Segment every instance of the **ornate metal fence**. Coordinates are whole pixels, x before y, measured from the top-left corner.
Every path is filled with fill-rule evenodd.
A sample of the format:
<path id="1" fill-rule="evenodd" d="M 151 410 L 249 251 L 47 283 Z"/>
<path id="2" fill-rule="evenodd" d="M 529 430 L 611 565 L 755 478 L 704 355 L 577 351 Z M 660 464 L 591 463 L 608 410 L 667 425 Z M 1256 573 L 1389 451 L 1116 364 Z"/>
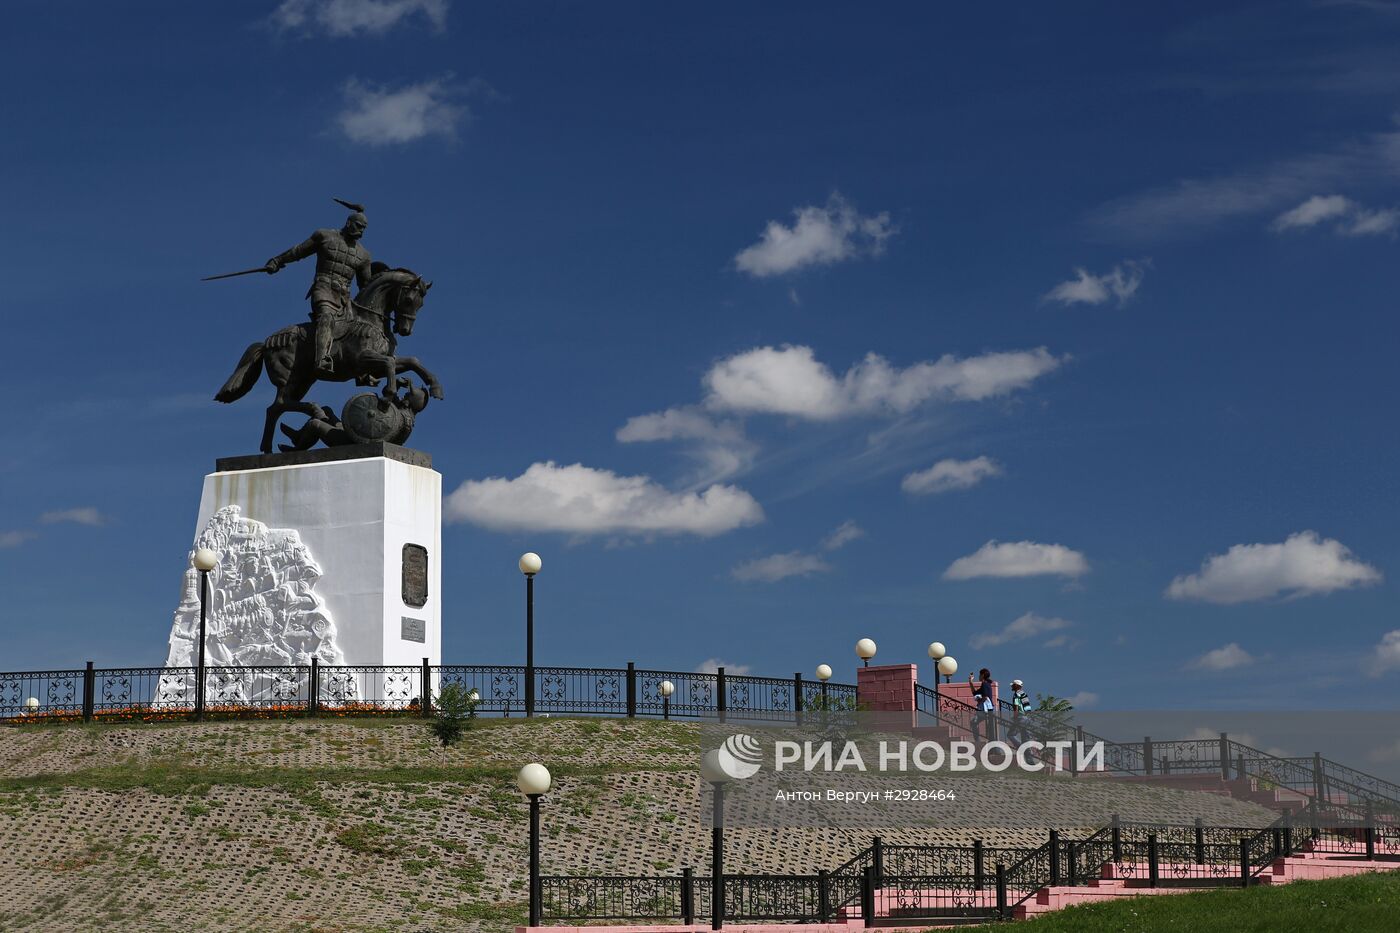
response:
<path id="1" fill-rule="evenodd" d="M 627 688 L 628 671 L 608 669 L 550 667 L 538 667 L 534 669 L 535 685 L 535 710 L 565 713 L 584 713 L 608 715 L 622 715 L 628 713 Z"/>
<path id="2" fill-rule="evenodd" d="M 1391 805 L 1386 808 L 1400 815 L 1400 784 L 1359 771 L 1324 758 L 1319 760 L 1325 785 L 1339 788 L 1360 799 L 1369 799 L 1378 804 L 1383 803 Z"/>
<path id="3" fill-rule="evenodd" d="M 997 900 L 1002 919 L 1010 919 L 1016 907 L 1033 896 L 1043 887 L 1050 883 L 1052 876 L 1051 867 L 1053 846 L 1049 842 L 1032 850 L 1018 860 L 1003 868 L 999 865 L 996 878 Z"/>
<path id="4" fill-rule="evenodd" d="M 611 920 L 693 920 L 693 887 L 690 893 L 691 914 L 687 916 L 687 876 L 542 876 L 540 880 L 542 920 L 583 922 Z"/>
<path id="5" fill-rule="evenodd" d="M 1155 771 L 1162 774 L 1181 773 L 1221 772 L 1221 741 L 1217 738 L 1151 742 L 1152 759 Z"/>
<path id="6" fill-rule="evenodd" d="M 0 717 L 12 718 L 41 716 L 50 717 L 82 717 L 85 670 L 56 670 L 51 671 L 0 673 Z"/>
<path id="7" fill-rule="evenodd" d="M 977 843 L 971 846 L 932 845 L 928 846 L 890 845 L 880 847 L 879 870 L 875 879 L 888 916 L 907 919 L 991 919 L 997 917 L 998 907 L 994 867 L 997 862 L 1017 861 L 1030 850 L 987 847 Z"/>
<path id="8" fill-rule="evenodd" d="M 314 663 L 309 666 L 271 667 L 206 667 L 203 714 L 223 716 L 336 715 L 428 712 L 432 697 L 451 684 L 475 694 L 479 714 L 520 715 L 526 711 L 527 677 L 533 676 L 535 712 L 570 715 L 708 717 L 742 720 L 802 721 L 805 716 L 855 709 L 856 686 L 780 678 L 624 668 L 525 667 L 504 665 L 331 666 Z M 89 665 L 86 669 L 0 673 L 0 723 L 57 722 L 78 720 L 155 719 L 194 715 L 198 701 L 195 668 L 160 667 L 99 669 Z M 661 684 L 669 680 L 674 689 L 668 702 L 662 698 Z"/>
<path id="9" fill-rule="evenodd" d="M 479 665 L 452 665 L 433 668 L 439 679 L 439 691 L 450 683 L 476 695 L 479 712 L 511 714 L 524 711 L 524 679 L 525 671 L 524 667 Z"/>
<path id="10" fill-rule="evenodd" d="M 666 708 L 671 717 L 689 718 L 713 715 L 717 708 L 717 674 L 653 670 L 638 670 L 636 674 L 637 682 L 637 710 L 639 714 L 660 716 Z M 669 681 L 675 689 L 668 702 L 664 702 L 660 685 Z"/>
<path id="11" fill-rule="evenodd" d="M 1102 877 L 1103 866 L 1114 861 L 1113 826 L 1106 826 L 1082 839 L 1066 839 L 1061 844 L 1062 849 L 1060 869 L 1064 884 L 1083 885 Z"/>
<path id="12" fill-rule="evenodd" d="M 1208 888 L 1251 884 L 1279 858 L 1306 847 L 1364 858 L 1400 855 L 1400 833 L 1357 825 L 1349 833 L 1334 827 L 1305 842 L 1306 826 L 1296 831 L 1286 816 L 1267 827 L 1213 827 L 1205 825 L 1113 822 L 1080 839 L 1051 833 L 1048 842 L 1034 847 L 985 847 L 981 845 L 885 845 L 878 839 L 835 869 L 811 875 L 737 874 L 724 876 L 724 920 L 733 921 L 818 922 L 859 915 L 875 926 L 1012 917 L 1019 906 L 1048 886 L 1082 886 L 1101 877 L 1108 866 L 1131 886 Z M 543 916 L 546 922 L 579 923 L 608 920 L 697 922 L 711 917 L 712 880 L 687 870 L 675 876 L 542 877 Z"/>

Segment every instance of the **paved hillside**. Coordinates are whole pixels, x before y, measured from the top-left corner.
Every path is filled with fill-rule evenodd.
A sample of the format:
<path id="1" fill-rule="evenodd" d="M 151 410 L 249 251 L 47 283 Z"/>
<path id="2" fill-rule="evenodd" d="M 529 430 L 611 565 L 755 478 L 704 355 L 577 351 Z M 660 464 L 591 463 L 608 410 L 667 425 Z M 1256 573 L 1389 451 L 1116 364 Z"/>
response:
<path id="1" fill-rule="evenodd" d="M 479 721 L 459 746 L 443 751 L 419 720 L 332 720 L 0 729 L 0 917 L 2 930 L 450 930 L 503 931 L 524 917 L 526 807 L 513 782 L 524 761 L 543 760 L 557 776 L 544 810 L 546 873 L 652 873 L 707 866 L 709 838 L 696 769 L 698 732 L 694 725 L 648 721 L 555 719 Z M 869 843 L 869 834 L 820 829 L 772 831 L 734 828 L 730 833 L 728 865 L 735 871 L 809 871 L 832 866 Z M 1240 825 L 1267 825 L 1274 813 L 1219 797 L 1102 781 L 1055 782 L 1103 809 L 1165 820 L 1188 810 Z M 889 842 L 963 842 L 977 834 L 990 845 L 1039 842 L 1040 833 L 951 830 L 881 831 Z"/>

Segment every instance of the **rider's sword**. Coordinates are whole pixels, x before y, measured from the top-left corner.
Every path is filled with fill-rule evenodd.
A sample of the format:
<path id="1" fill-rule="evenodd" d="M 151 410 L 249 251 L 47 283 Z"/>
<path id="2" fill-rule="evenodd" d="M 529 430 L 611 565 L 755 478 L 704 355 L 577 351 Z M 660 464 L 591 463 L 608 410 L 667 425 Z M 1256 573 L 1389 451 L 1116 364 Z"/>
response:
<path id="1" fill-rule="evenodd" d="M 228 273 L 210 276 L 201 278 L 201 281 L 206 281 L 215 280 L 263 272 L 268 271 L 265 265 L 250 269 Z"/>

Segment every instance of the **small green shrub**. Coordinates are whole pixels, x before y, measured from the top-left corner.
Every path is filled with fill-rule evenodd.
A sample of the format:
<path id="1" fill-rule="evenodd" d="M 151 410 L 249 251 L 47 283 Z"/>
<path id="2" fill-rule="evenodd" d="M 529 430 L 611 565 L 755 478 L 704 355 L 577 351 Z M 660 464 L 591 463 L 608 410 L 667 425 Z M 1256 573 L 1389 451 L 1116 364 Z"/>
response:
<path id="1" fill-rule="evenodd" d="M 435 713 L 430 728 L 444 748 L 454 744 L 460 740 L 465 729 L 470 727 L 475 718 L 479 697 L 477 693 L 458 684 L 449 684 L 444 686 L 435 699 L 434 708 Z"/>

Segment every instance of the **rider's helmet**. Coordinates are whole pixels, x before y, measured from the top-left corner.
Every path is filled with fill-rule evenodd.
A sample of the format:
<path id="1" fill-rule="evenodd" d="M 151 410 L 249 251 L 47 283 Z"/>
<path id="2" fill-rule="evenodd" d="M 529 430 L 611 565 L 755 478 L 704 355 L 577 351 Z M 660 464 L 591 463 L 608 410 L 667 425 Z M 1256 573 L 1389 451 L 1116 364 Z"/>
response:
<path id="1" fill-rule="evenodd" d="M 367 227 L 367 218 L 363 212 L 355 211 L 348 216 L 343 227 L 343 231 L 350 234 L 356 238 L 362 237 Z"/>

